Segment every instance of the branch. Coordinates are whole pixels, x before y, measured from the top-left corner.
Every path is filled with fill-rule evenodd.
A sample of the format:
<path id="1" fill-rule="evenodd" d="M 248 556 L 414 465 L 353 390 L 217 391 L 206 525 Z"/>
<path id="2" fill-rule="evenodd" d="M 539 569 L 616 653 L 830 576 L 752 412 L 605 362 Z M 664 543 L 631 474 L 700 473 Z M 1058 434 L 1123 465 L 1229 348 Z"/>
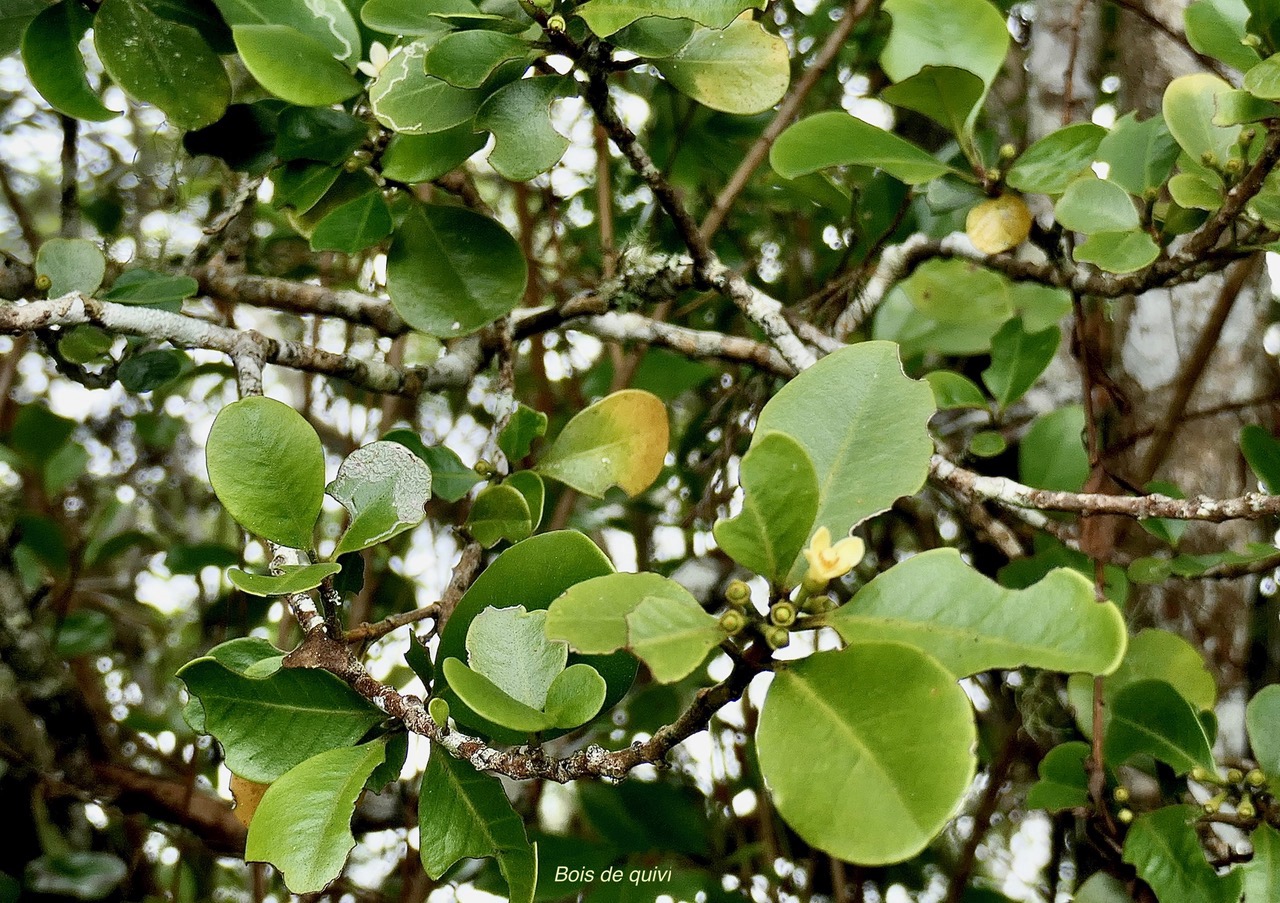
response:
<path id="1" fill-rule="evenodd" d="M 1094 515 L 1116 515 L 1137 518 L 1160 518 L 1203 521 L 1217 523 L 1237 519 L 1256 519 L 1280 514 L 1280 497 L 1253 492 L 1236 498 L 1216 499 L 1201 496 L 1185 499 L 1177 499 L 1158 494 L 1135 496 L 1067 492 L 1035 489 L 1006 478 L 986 476 L 961 468 L 939 455 L 933 455 L 931 462 L 931 475 L 937 482 L 970 498 L 992 500 L 1011 507 Z"/>
<path id="2" fill-rule="evenodd" d="M 387 336 L 397 336 L 410 330 L 389 301 L 350 290 L 336 290 L 286 279 L 248 275 L 217 266 L 202 266 L 191 269 L 190 274 L 199 284 L 201 293 L 228 301 L 303 314 L 312 314 L 336 317 L 356 324 L 368 326 Z"/>
<path id="3" fill-rule="evenodd" d="M 677 326 L 631 313 L 610 312 L 567 322 L 568 327 L 602 338 L 620 342 L 636 342 L 664 346 L 690 358 L 715 358 L 748 364 L 780 376 L 789 377 L 797 372 L 778 351 L 768 345 L 743 337 Z"/>

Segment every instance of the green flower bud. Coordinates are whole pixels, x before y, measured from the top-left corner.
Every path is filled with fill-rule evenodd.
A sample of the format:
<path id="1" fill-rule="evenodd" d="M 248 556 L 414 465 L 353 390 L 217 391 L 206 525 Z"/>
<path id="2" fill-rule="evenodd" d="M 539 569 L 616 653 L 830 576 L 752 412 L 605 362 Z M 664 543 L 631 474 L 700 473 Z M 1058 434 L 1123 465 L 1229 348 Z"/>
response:
<path id="1" fill-rule="evenodd" d="M 1201 766 L 1194 766 L 1190 773 L 1190 778 L 1198 782 L 1212 781 L 1213 779 L 1208 771 Z"/>
<path id="2" fill-rule="evenodd" d="M 473 467 L 474 471 L 483 478 L 488 479 L 492 477 L 496 474 L 496 470 L 493 464 L 484 459 L 478 459 Z"/>
<path id="3" fill-rule="evenodd" d="M 1134 817 L 1133 811 L 1127 808 L 1123 808 L 1118 811 L 1117 816 L 1117 820 L 1124 824 L 1129 824 L 1133 821 Z"/>
<path id="4" fill-rule="evenodd" d="M 770 619 L 773 624 L 782 627 L 788 627 L 795 623 L 797 615 L 796 609 L 794 605 L 787 601 L 782 601 L 773 605 L 770 610 Z"/>
<path id="5" fill-rule="evenodd" d="M 1243 162 L 1239 159 L 1235 158 L 1228 160 L 1224 167 L 1224 169 L 1228 174 L 1237 175 L 1243 171 Z"/>
<path id="6" fill-rule="evenodd" d="M 1013 160 L 1017 154 L 1017 149 L 1015 145 L 1011 143 L 1004 143 L 999 150 L 999 157 L 1001 161 L 1007 162 Z"/>
<path id="7" fill-rule="evenodd" d="M 1248 819 L 1253 818 L 1257 815 L 1257 811 L 1250 797 L 1246 795 L 1237 806 L 1237 813 L 1240 817 Z"/>
<path id="8" fill-rule="evenodd" d="M 1244 780 L 1244 774 L 1239 768 L 1231 768 L 1227 770 L 1226 778 L 1229 783 L 1238 784 Z"/>
<path id="9" fill-rule="evenodd" d="M 748 584 L 741 580 L 732 580 L 726 588 L 725 593 L 726 599 L 730 605 L 740 608 L 745 606 L 751 602 L 751 590 Z"/>
<path id="10" fill-rule="evenodd" d="M 1243 147 L 1248 145 L 1253 141 L 1257 134 L 1256 130 L 1252 128 L 1249 128 L 1242 131 L 1238 137 L 1237 144 Z"/>
<path id="11" fill-rule="evenodd" d="M 1224 791 L 1217 794 L 1203 804 L 1202 808 L 1208 814 L 1215 814 L 1220 810 L 1222 803 L 1226 801 L 1228 794 Z"/>
<path id="12" fill-rule="evenodd" d="M 1265 774 L 1260 770 L 1255 768 L 1251 770 L 1246 774 L 1245 779 L 1248 784 L 1254 787 L 1263 787 L 1267 782 Z"/>
<path id="13" fill-rule="evenodd" d="M 766 642 L 772 649 L 776 650 L 786 647 L 790 642 L 790 633 L 786 628 L 775 626 L 771 626 L 764 629 L 764 635 Z"/>
<path id="14" fill-rule="evenodd" d="M 732 609 L 722 614 L 719 620 L 719 626 L 723 630 L 730 636 L 735 635 L 741 631 L 746 625 L 747 619 L 741 611 Z"/>
<path id="15" fill-rule="evenodd" d="M 1200 161 L 1203 165 L 1212 168 L 1216 168 L 1219 162 L 1217 156 L 1211 151 L 1205 151 L 1201 156 Z"/>
<path id="16" fill-rule="evenodd" d="M 1129 802 L 1130 797 L 1130 792 L 1125 786 L 1118 786 L 1113 793 L 1113 797 L 1116 802 L 1121 804 Z"/>
<path id="17" fill-rule="evenodd" d="M 1256 48 L 1260 46 L 1262 42 L 1259 36 L 1248 32 L 1241 40 L 1241 44 L 1249 47 Z"/>
<path id="18" fill-rule="evenodd" d="M 556 14 L 549 17 L 545 27 L 548 32 L 555 33 L 562 33 L 566 30 L 567 24 L 563 15 Z"/>
<path id="19" fill-rule="evenodd" d="M 34 284 L 35 288 L 40 291 L 46 291 L 50 289 L 52 285 L 52 280 L 50 276 L 46 274 L 40 274 L 35 277 Z"/>

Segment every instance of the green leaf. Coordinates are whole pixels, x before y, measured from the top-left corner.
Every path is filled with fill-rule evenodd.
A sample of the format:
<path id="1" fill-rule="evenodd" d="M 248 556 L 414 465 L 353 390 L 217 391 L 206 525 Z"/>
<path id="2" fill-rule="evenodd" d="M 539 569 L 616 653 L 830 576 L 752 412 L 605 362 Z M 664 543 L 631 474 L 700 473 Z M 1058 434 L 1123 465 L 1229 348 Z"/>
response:
<path id="1" fill-rule="evenodd" d="M 560 134 L 552 125 L 550 111 L 552 101 L 575 94 L 573 80 L 559 76 L 539 76 L 514 81 L 498 89 L 476 110 L 475 128 L 493 132 L 495 145 L 488 158 L 490 165 L 506 178 L 515 181 L 526 181 L 552 168 L 561 158 L 569 145 L 569 139 Z"/>
<path id="2" fill-rule="evenodd" d="M 1054 812 L 1088 805 L 1088 780 L 1085 763 L 1091 754 L 1091 745 L 1080 741 L 1070 741 L 1059 745 L 1048 751 L 1038 766 L 1039 780 L 1029 788 L 1025 805 L 1030 809 L 1043 809 Z"/>
<path id="3" fill-rule="evenodd" d="M 1214 125 L 1223 126 L 1238 125 L 1262 121 L 1280 116 L 1280 105 L 1272 101 L 1260 100 L 1245 90 L 1235 90 L 1217 95 L 1217 109 L 1213 121 Z"/>
<path id="4" fill-rule="evenodd" d="M 1253 754 L 1261 769 L 1271 778 L 1280 777 L 1280 685 L 1273 684 L 1262 689 L 1250 700 L 1246 708 L 1246 724 Z"/>
<path id="5" fill-rule="evenodd" d="M 960 374 L 951 371 L 937 370 L 925 374 L 924 379 L 930 386 L 934 394 L 935 405 L 940 411 L 960 408 L 986 408 L 988 403 L 980 388 L 971 380 Z"/>
<path id="6" fill-rule="evenodd" d="M 93 16 L 76 0 L 64 0 L 46 8 L 31 21 L 22 38 L 22 57 L 32 85 L 55 110 L 73 118 L 91 121 L 106 121 L 120 114 L 107 108 L 88 82 L 84 58 L 79 49 L 80 42 L 93 23 Z"/>
<path id="7" fill-rule="evenodd" d="M 1160 252 L 1160 248 L 1147 232 L 1140 229 L 1129 231 L 1104 231 L 1093 234 L 1075 248 L 1074 257 L 1079 262 L 1091 263 L 1105 271 L 1115 273 L 1129 273 L 1144 268 L 1156 260 Z"/>
<path id="8" fill-rule="evenodd" d="M 902 82 L 928 66 L 947 66 L 968 70 L 978 76 L 988 87 L 1002 67 L 1011 37 L 1003 16 L 988 0 L 951 0 L 943 5 L 932 0 L 885 0 L 884 9 L 892 16 L 892 29 L 880 57 L 881 66 L 893 82 Z"/>
<path id="9" fill-rule="evenodd" d="M 1249 70 L 1244 79 L 1244 88 L 1258 98 L 1268 100 L 1275 100 L 1280 99 L 1280 53 L 1267 58 Z"/>
<path id="10" fill-rule="evenodd" d="M 556 676 L 566 668 L 568 652 L 567 643 L 549 641 L 544 629 L 548 615 L 545 610 L 526 611 L 521 605 L 507 608 L 489 608 L 478 614 L 472 622 L 467 635 L 468 664 L 473 670 L 487 678 L 511 697 L 536 710 L 541 710 L 546 706 L 547 693 Z"/>
<path id="11" fill-rule="evenodd" d="M 1253 859 L 1242 867 L 1244 900 L 1248 901 L 1280 899 L 1280 832 L 1266 823 L 1262 823 L 1250 833 L 1250 841 L 1253 848 Z"/>
<path id="12" fill-rule="evenodd" d="M 200 287 L 193 277 L 170 275 L 143 268 L 134 268 L 120 274 L 107 292 L 103 296 L 104 300 L 126 304 L 155 307 L 176 312 L 180 309 L 182 301 L 196 294 Z"/>
<path id="13" fill-rule="evenodd" d="M 279 778 L 265 793 L 250 824 L 245 852 L 246 861 L 269 862 L 280 871 L 289 890 L 296 894 L 318 893 L 340 874 L 355 843 L 350 826 L 356 803 L 368 778 L 386 757 L 385 740 L 380 740 L 357 747 L 328 750 L 301 763 Z"/>
<path id="14" fill-rule="evenodd" d="M 1002 409 L 1006 408 L 1019 399 L 1032 387 L 1051 362 L 1058 348 L 1061 333 L 1056 325 L 1035 333 L 1027 333 L 1021 318 L 1014 318 L 1004 325 L 992 339 L 991 365 L 982 373 L 982 379 Z"/>
<path id="15" fill-rule="evenodd" d="M 467 467 L 455 453 L 443 446 L 426 447 L 417 433 L 407 429 L 391 430 L 382 436 L 383 440 L 396 442 L 405 446 L 427 464 L 432 473 L 432 494 L 451 503 L 460 500 L 481 479 L 473 468 Z"/>
<path id="16" fill-rule="evenodd" d="M 322 505 L 324 489 L 324 458 L 319 437 L 303 416 L 285 404 L 266 397 L 249 397 L 225 406 L 215 418 L 206 446 L 206 462 L 212 488 L 225 509 L 246 529 L 270 541 L 301 549 L 312 547 L 314 525 Z"/>
<path id="17" fill-rule="evenodd" d="M 1186 8 L 1183 13 L 1184 29 L 1188 41 L 1196 51 L 1215 58 L 1242 72 L 1247 72 L 1259 62 L 1260 57 L 1255 49 L 1243 43 L 1249 12 L 1242 0 L 1199 0 Z"/>
<path id="18" fill-rule="evenodd" d="M 1083 443 L 1084 413 L 1080 405 L 1070 405 L 1036 418 L 1019 446 L 1019 469 L 1021 482 L 1037 488 L 1065 491 L 1079 491 L 1088 475 L 1089 467 Z"/>
<path id="19" fill-rule="evenodd" d="M 697 26 L 692 19 L 667 19 L 659 17 L 648 17 L 634 22 L 610 36 L 610 44 L 645 58 L 664 58 L 672 55 L 685 45 L 692 36 Z"/>
<path id="20" fill-rule="evenodd" d="M 531 471 L 519 471 L 510 475 L 504 480 L 504 484 L 516 489 L 524 498 L 529 509 L 531 530 L 536 531 L 542 519 L 544 510 L 546 493 L 545 484 L 541 477 Z"/>
<path id="21" fill-rule="evenodd" d="M 1178 156 L 1179 148 L 1160 114 L 1139 122 L 1134 112 L 1120 118 L 1102 140 L 1098 147 L 1096 158 L 1108 164 L 1108 180 L 1119 185 L 1132 195 L 1142 197 L 1162 185 L 1168 177 Z"/>
<path id="22" fill-rule="evenodd" d="M 1196 174 L 1184 172 L 1174 176 L 1168 183 L 1169 192 L 1175 203 L 1187 209 L 1200 209 L 1212 212 L 1222 206 L 1223 199 L 1223 186 L 1208 181 Z"/>
<path id="23" fill-rule="evenodd" d="M 392 232 L 393 224 L 390 208 L 382 190 L 375 189 L 354 200 L 344 203 L 325 216 L 316 226 L 311 236 L 310 245 L 312 250 L 334 250 L 349 254 L 354 254 L 378 244 Z"/>
<path id="24" fill-rule="evenodd" d="M 819 502 L 817 475 L 807 452 L 792 438 L 782 433 L 772 433 L 753 445 L 739 463 L 739 482 L 744 494 L 742 509 L 735 517 L 717 521 L 713 531 L 717 543 L 735 562 L 781 586 L 809 538 Z"/>
<path id="25" fill-rule="evenodd" d="M 1135 755 L 1147 754 L 1173 767 L 1178 774 L 1185 774 L 1198 765 L 1213 773 L 1216 767 L 1209 738 L 1195 708 L 1171 685 L 1161 680 L 1141 680 L 1126 685 L 1116 693 L 1109 707 L 1104 748 L 1107 761 L 1114 766 L 1122 765 Z"/>
<path id="26" fill-rule="evenodd" d="M 510 462 L 518 462 L 528 455 L 535 439 L 545 435 L 548 419 L 546 414 L 528 407 L 518 402 L 516 408 L 498 436 L 498 446 Z"/>
<path id="27" fill-rule="evenodd" d="M 917 554 L 881 573 L 826 620 L 849 643 L 873 640 L 906 643 L 924 650 L 960 678 L 994 668 L 1008 669 L 1027 666 L 1051 670 L 1107 674 L 1119 667 L 1127 643 L 1123 617 L 1113 603 L 1095 603 L 1092 587 L 1084 577 L 1073 570 L 1055 569 L 1035 585 L 1021 590 L 1005 589 L 967 565 L 955 549 L 942 548 Z"/>
<path id="28" fill-rule="evenodd" d="M 419 845 L 423 868 L 432 879 L 439 879 L 459 860 L 471 858 L 495 858 L 508 884 L 510 903 L 533 903 L 538 867 L 537 847 L 528 843 L 523 822 L 509 802 L 498 778 L 478 772 L 467 763 L 456 760 L 439 747 L 434 747 L 422 778 L 419 801 Z"/>
<path id="29" fill-rule="evenodd" d="M 428 465 L 398 442 L 376 441 L 353 452 L 342 463 L 334 480 L 326 487 L 325 492 L 343 505 L 350 517 L 350 522 L 335 548 L 334 557 L 384 542 L 418 525 L 425 519 L 425 506 L 432 493 L 432 474 Z"/>
<path id="30" fill-rule="evenodd" d="M 67 614 L 58 625 L 54 638 L 53 653 L 64 660 L 86 655 L 99 653 L 110 648 L 115 639 L 115 629 L 113 620 L 106 614 L 94 609 L 78 609 Z"/>
<path id="31" fill-rule="evenodd" d="M 808 843 L 848 862 L 877 865 L 901 861 L 918 853 L 942 829 L 958 807 L 974 775 L 976 734 L 968 698 L 952 676 L 934 659 L 910 647 L 893 643 L 864 643 L 838 651 L 817 652 L 778 671 L 768 690 L 756 735 L 759 765 L 779 814 Z"/>
<path id="32" fill-rule="evenodd" d="M 325 106 L 346 100 L 361 91 L 361 85 L 353 78 L 345 65 L 334 57 L 326 46 L 309 35 L 288 26 L 272 25 L 240 25 L 232 27 L 235 42 L 245 67 L 266 90 L 286 101 L 303 106 Z"/>
<path id="33" fill-rule="evenodd" d="M 653 65 L 676 89 L 711 109 L 733 114 L 748 115 L 764 112 L 774 106 L 785 95 L 790 79 L 790 62 L 786 44 L 781 38 L 766 31 L 760 23 L 749 19 L 737 19 L 725 29 L 698 29 L 684 46 L 672 56 L 656 60 Z"/>
<path id="34" fill-rule="evenodd" d="M 503 541 L 516 542 L 528 537 L 533 531 L 532 513 L 523 494 L 517 488 L 504 484 L 487 486 L 476 497 L 467 521 L 467 529 L 479 544 L 485 548 L 490 548 Z"/>
<path id="35" fill-rule="evenodd" d="M 227 642 L 181 668 L 177 674 L 201 708 L 200 721 L 192 727 L 214 736 L 223 747 L 227 767 L 235 774 L 258 783 L 271 783 L 298 764 L 326 750 L 353 745 L 386 716 L 333 675 L 320 669 L 281 668 L 281 653 L 262 639 L 240 639 Z"/>
<path id="36" fill-rule="evenodd" d="M 788 127 L 779 137 L 770 151 L 770 166 L 784 178 L 791 179 L 829 167 L 854 164 L 875 167 L 909 185 L 921 184 L 955 170 L 904 139 L 844 112 L 829 111 L 810 116 Z"/>
<path id="37" fill-rule="evenodd" d="M 359 29 L 346 3 L 341 0 L 305 0 L 301 4 L 295 0 L 213 0 L 227 23 L 233 27 L 238 26 L 276 25 L 288 27 L 299 32 L 324 47 L 327 55 L 338 59 L 353 69 L 362 51 Z"/>
<path id="38" fill-rule="evenodd" d="M 968 451 L 978 457 L 990 458 L 1003 454 L 1007 449 L 1008 443 L 1002 433 L 992 430 L 986 430 L 975 433 L 970 439 L 968 445 Z"/>
<path id="39" fill-rule="evenodd" d="M 389 35 L 439 38 L 450 32 L 450 26 L 435 13 L 437 8 L 458 8 L 476 10 L 475 5 L 465 1 L 456 4 L 415 0 L 368 0 L 362 6 L 360 12 L 361 21 L 370 29 Z"/>
<path id="40" fill-rule="evenodd" d="M 392 138 L 381 158 L 382 173 L 387 179 L 412 184 L 432 181 L 459 166 L 486 144 L 485 134 L 473 132 L 471 123 L 467 122 L 446 130 L 424 135 L 397 134 Z"/>
<path id="41" fill-rule="evenodd" d="M 343 171 L 327 164 L 299 161 L 294 161 L 272 171 L 271 178 L 276 188 L 272 206 L 278 209 L 291 208 L 299 215 L 306 213 L 316 206 L 335 184 Z"/>
<path id="42" fill-rule="evenodd" d="M 575 10 L 575 14 L 583 18 L 592 32 L 601 37 L 607 37 L 642 18 L 659 17 L 671 19 L 689 19 L 711 29 L 723 29 L 729 26 L 743 10 L 765 8 L 764 0 L 590 0 Z"/>
<path id="43" fill-rule="evenodd" d="M 1163 113 L 1168 129 L 1183 150 L 1195 161 L 1203 161 L 1208 155 L 1220 165 L 1227 162 L 1241 132 L 1241 126 L 1221 127 L 1212 124 L 1219 95 L 1233 90 L 1231 85 L 1216 76 L 1206 73 L 1198 73 L 1177 78 L 1168 85 L 1163 96 Z M 1266 64 L 1259 64 L 1245 78 L 1247 89 L 1250 80 Z"/>
<path id="44" fill-rule="evenodd" d="M 483 571 L 459 602 L 442 633 L 436 660 L 440 662 L 449 657 L 464 659 L 466 655 L 465 638 L 472 619 L 486 608 L 520 604 L 528 610 L 545 609 L 568 588 L 585 580 L 613 572 L 612 565 L 600 549 L 583 534 L 573 531 L 558 531 L 531 537 L 504 551 Z M 604 707 L 615 705 L 630 687 L 636 672 L 636 660 L 625 652 L 605 656 L 569 656 L 570 665 L 581 660 L 592 665 L 605 679 L 609 688 Z M 435 689 L 452 705 L 454 719 L 465 728 L 483 732 L 503 742 L 523 742 L 523 735 L 506 732 L 481 719 L 460 703 L 456 705 L 445 683 L 440 681 Z"/>
<path id="45" fill-rule="evenodd" d="M 611 574 L 584 581 L 569 589 L 551 604 L 545 628 L 548 638 L 565 641 L 576 651 L 595 655 L 626 648 L 646 662 L 656 680 L 662 683 L 672 683 L 688 676 L 725 637 L 718 624 L 681 585 L 654 573 Z"/>
<path id="46" fill-rule="evenodd" d="M 118 379 L 128 391 L 139 394 L 150 392 L 162 387 L 177 378 L 184 370 L 190 359 L 184 352 L 170 349 L 146 352 L 129 357 L 120 364 L 117 373 Z"/>
<path id="47" fill-rule="evenodd" d="M 753 442 L 762 441 L 770 430 L 790 435 L 808 452 L 819 480 L 819 509 L 812 528 L 827 527 L 834 539 L 846 536 L 854 525 L 889 508 L 897 498 L 916 492 L 924 483 L 933 446 L 926 427 L 934 411 L 932 392 L 926 383 L 905 377 L 894 343 L 873 341 L 838 349 L 795 377 L 766 404 L 759 416 Z M 803 569 L 803 560 L 798 560 L 789 574 L 794 582 Z"/>
<path id="48" fill-rule="evenodd" d="M 1132 897 L 1123 882 L 1104 872 L 1095 872 L 1079 886 L 1074 897 L 1074 903 L 1131 903 Z"/>
<path id="49" fill-rule="evenodd" d="M 1142 518 L 1137 522 L 1147 532 L 1171 546 L 1177 546 L 1189 524 L 1183 520 L 1154 518 Z M 1152 481 L 1143 486 L 1146 492 L 1163 494 L 1173 498 L 1185 498 L 1185 496 L 1175 484 L 1165 481 Z"/>
<path id="50" fill-rule="evenodd" d="M 7 56 L 19 49 L 25 31 L 34 17 L 47 7 L 47 0 L 8 0 L 0 4 L 0 55 Z"/>
<path id="51" fill-rule="evenodd" d="M 105 275 L 106 261 L 102 251 L 96 243 L 85 239 L 52 238 L 42 243 L 37 253 L 35 268 L 37 276 L 48 276 L 52 285 L 45 291 L 48 297 L 55 298 L 75 292 L 88 296 L 98 289 Z"/>
<path id="52" fill-rule="evenodd" d="M 278 575 L 264 575 L 248 573 L 238 568 L 228 568 L 227 577 L 234 586 L 246 593 L 257 596 L 264 597 L 302 593 L 320 586 L 324 579 L 338 573 L 342 567 L 332 561 L 307 565 L 287 565 L 281 568 L 282 573 Z"/>
<path id="53" fill-rule="evenodd" d="M 61 355 L 73 363 L 85 364 L 93 362 L 103 361 L 114 344 L 114 337 L 97 327 L 85 323 L 68 330 L 58 341 L 58 350 Z"/>
<path id="54" fill-rule="evenodd" d="M 368 90 L 370 105 L 380 124 L 398 133 L 417 135 L 440 132 L 471 121 L 485 97 L 484 91 L 458 88 L 439 78 L 427 75 L 424 68 L 426 55 L 431 45 L 426 39 L 407 44 L 387 64 Z"/>
<path id="55" fill-rule="evenodd" d="M 1138 874 L 1152 889 L 1160 901 L 1194 901 L 1206 903 L 1236 903 L 1241 896 L 1241 872 L 1237 870 L 1219 876 L 1206 858 L 1194 825 L 1198 811 L 1188 806 L 1174 805 L 1140 815 L 1129 828 L 1124 842 L 1123 860 L 1136 868 Z"/>
<path id="56" fill-rule="evenodd" d="M 1258 425 L 1250 424 L 1242 428 L 1239 439 L 1241 452 L 1266 492 L 1273 495 L 1280 491 L 1280 442 L 1266 429 Z"/>
<path id="57" fill-rule="evenodd" d="M 1054 195 L 1063 193 L 1076 177 L 1088 169 L 1107 133 L 1105 129 L 1092 123 L 1078 123 L 1058 130 L 1040 139 L 1020 155 L 1008 172 L 1006 181 L 1011 186 L 1022 191 Z"/>
<path id="58" fill-rule="evenodd" d="M 600 711 L 607 693 L 607 684 L 595 669 L 583 662 L 568 667 L 557 676 L 549 689 L 545 710 L 549 726 L 565 729 L 571 729 L 581 726 L 595 717 Z"/>
<path id="59" fill-rule="evenodd" d="M 24 889 L 30 894 L 49 895 L 54 898 L 91 900 L 110 899 L 129 874 L 128 864 L 112 853 L 84 851 L 69 851 L 60 853 L 47 853 L 31 860 L 27 865 L 24 877 Z M 23 895 L 19 894 L 15 899 L 22 899 Z"/>
<path id="60" fill-rule="evenodd" d="M 1055 219 L 1065 228 L 1089 235 L 1100 232 L 1119 232 L 1138 228 L 1140 224 L 1138 213 L 1128 193 L 1114 182 L 1087 176 L 1070 183 L 1055 206 Z"/>
<path id="61" fill-rule="evenodd" d="M 927 261 L 898 286 L 916 309 L 935 320 L 950 324 L 991 323 L 991 336 L 1014 314 L 1011 296 L 1006 283 L 999 275 L 985 268 L 961 259 Z"/>
<path id="62" fill-rule="evenodd" d="M 661 472 L 669 446 L 669 426 L 666 408 L 656 396 L 642 390 L 628 389 L 609 395 L 578 413 L 569 421 L 536 467 L 537 472 L 572 487 L 585 494 L 599 498 L 612 486 L 619 486 L 628 496 L 635 497 L 648 488 Z"/>
<path id="63" fill-rule="evenodd" d="M 539 732 L 551 726 L 551 722 L 542 711 L 516 699 L 485 676 L 468 667 L 457 659 L 449 658 L 443 660 L 442 673 L 455 695 L 473 712 L 490 722 L 525 735 Z"/>
<path id="64" fill-rule="evenodd" d="M 425 74 L 439 78 L 453 86 L 461 88 L 479 88 L 501 64 L 508 61 L 522 59 L 531 51 L 530 45 L 522 38 L 493 31 L 476 29 L 451 33 L 443 37 L 430 48 L 424 58 Z"/>
<path id="65" fill-rule="evenodd" d="M 881 92 L 881 99 L 890 104 L 917 112 L 932 119 L 958 137 L 967 138 L 972 133 L 972 119 L 985 92 L 985 86 L 981 78 L 966 69 L 928 65 L 915 74 L 895 85 L 891 85 Z"/>
<path id="66" fill-rule="evenodd" d="M 276 154 L 281 161 L 309 160 L 336 165 L 344 163 L 364 142 L 368 135 L 368 126 L 360 120 L 343 111 L 324 108 L 290 107 L 282 111 L 278 118 L 278 127 L 275 148 Z"/>
<path id="67" fill-rule="evenodd" d="M 230 100 L 231 86 L 221 60 L 196 29 L 159 17 L 141 0 L 104 0 L 94 20 L 94 43 L 106 72 L 132 98 L 155 105 L 180 129 L 194 129 L 209 125 L 221 118 Z"/>
<path id="68" fill-rule="evenodd" d="M 414 208 L 397 230 L 387 258 L 387 286 L 393 305 L 407 323 L 415 328 L 442 338 L 469 334 L 509 313 L 523 299 L 527 278 L 527 265 L 517 243 L 505 229 L 492 219 L 462 208 L 430 205 Z"/>

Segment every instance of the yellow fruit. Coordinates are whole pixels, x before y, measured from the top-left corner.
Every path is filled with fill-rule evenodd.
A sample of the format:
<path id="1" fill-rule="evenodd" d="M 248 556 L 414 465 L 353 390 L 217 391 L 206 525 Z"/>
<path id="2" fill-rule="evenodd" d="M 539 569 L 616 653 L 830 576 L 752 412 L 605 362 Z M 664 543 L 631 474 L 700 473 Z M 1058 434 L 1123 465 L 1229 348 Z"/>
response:
<path id="1" fill-rule="evenodd" d="M 1008 194 L 1000 197 L 982 202 L 970 210 L 966 220 L 966 233 L 975 247 L 984 254 L 997 254 L 1011 249 L 1025 241 L 1030 232 L 1032 221 L 1030 211 L 1019 196 Z"/>

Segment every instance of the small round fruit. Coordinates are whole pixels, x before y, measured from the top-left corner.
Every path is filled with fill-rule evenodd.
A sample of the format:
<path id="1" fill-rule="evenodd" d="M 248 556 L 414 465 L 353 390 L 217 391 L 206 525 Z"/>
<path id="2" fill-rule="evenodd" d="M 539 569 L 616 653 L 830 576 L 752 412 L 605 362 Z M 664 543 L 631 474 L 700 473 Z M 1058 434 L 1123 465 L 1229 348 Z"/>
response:
<path id="1" fill-rule="evenodd" d="M 1029 210 L 1021 198 L 1012 193 L 980 203 L 971 209 L 966 219 L 966 233 L 975 247 L 984 254 L 998 254 L 1016 247 L 1027 239 L 1032 225 L 1032 218 Z"/>

